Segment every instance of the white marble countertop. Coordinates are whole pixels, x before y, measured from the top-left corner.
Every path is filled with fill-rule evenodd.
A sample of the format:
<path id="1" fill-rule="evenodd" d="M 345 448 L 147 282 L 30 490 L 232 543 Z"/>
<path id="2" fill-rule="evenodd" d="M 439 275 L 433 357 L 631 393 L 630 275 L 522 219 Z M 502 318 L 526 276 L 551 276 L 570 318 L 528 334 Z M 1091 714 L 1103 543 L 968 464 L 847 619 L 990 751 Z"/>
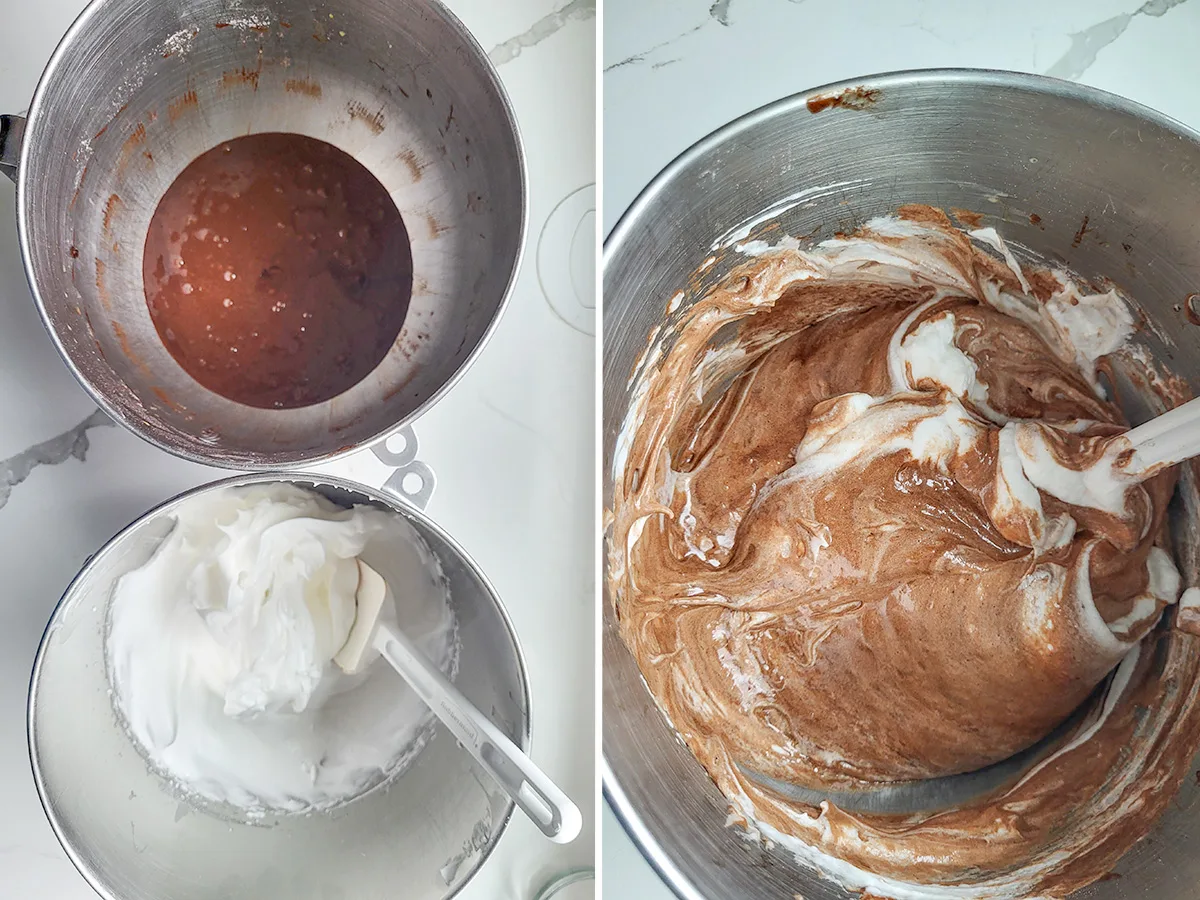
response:
<path id="1" fill-rule="evenodd" d="M 593 862 L 595 804 L 593 687 L 594 673 L 594 345 L 585 298 L 536 273 L 539 238 L 550 253 L 575 253 L 577 271 L 589 261 L 556 236 L 564 227 L 583 236 L 594 222 L 595 138 L 595 0 L 450 0 L 449 4 L 490 53 L 514 102 L 528 157 L 531 200 L 526 262 L 506 314 L 485 352 L 450 394 L 416 423 L 423 458 L 438 474 L 438 489 L 427 511 L 475 557 L 504 598 L 527 657 L 532 696 L 533 756 L 582 808 L 586 827 L 578 840 L 565 848 L 550 843 L 517 815 L 488 862 L 460 896 L 465 900 L 523 900 L 554 873 Z M 30 771 L 25 734 L 26 690 L 38 640 L 59 596 L 85 559 L 126 523 L 181 490 L 228 474 L 171 458 L 104 419 L 60 361 L 36 313 L 22 270 L 15 232 L 15 191 L 6 178 L 0 182 L 0 450 L 0 707 L 0 900 L 87 900 L 95 895 L 59 848 L 38 801 Z M 19 112 L 29 104 L 39 74 L 59 38 L 85 3 L 80 0 L 4 3 L 5 25 L 0 31 L 0 111 Z M 325 468 L 378 486 L 388 471 L 367 452 Z M 545 296 L 548 290 L 563 310 L 557 314 Z M 560 213 L 543 237 L 543 228 L 557 207 Z"/>
<path id="2" fill-rule="evenodd" d="M 1018 0 L 1006 3 L 964 3 L 959 0 L 844 0 L 836 4 L 795 0 L 606 0 L 603 19 L 603 225 L 605 234 L 656 173 L 692 143 L 732 119 L 778 98 L 827 83 L 874 73 L 906 69 L 959 66 L 1005 69 L 1046 74 L 1092 85 L 1140 101 L 1200 130 L 1200 60 L 1195 43 L 1200 33 L 1200 2 L 1185 0 Z M 673 896 L 640 856 L 611 812 L 605 809 L 602 830 L 605 896 L 665 900 Z"/>

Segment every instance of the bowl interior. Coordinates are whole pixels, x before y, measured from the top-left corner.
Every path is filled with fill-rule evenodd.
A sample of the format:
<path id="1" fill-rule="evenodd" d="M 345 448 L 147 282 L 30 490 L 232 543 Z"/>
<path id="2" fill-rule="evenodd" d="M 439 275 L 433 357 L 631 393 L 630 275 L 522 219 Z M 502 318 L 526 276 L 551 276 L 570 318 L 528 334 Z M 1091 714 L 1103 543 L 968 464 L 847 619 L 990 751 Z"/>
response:
<path id="1" fill-rule="evenodd" d="M 962 211 L 969 227 L 994 227 L 1022 255 L 1065 267 L 1088 279 L 1111 279 L 1146 315 L 1138 340 L 1152 359 L 1200 389 L 1200 329 L 1188 315 L 1188 296 L 1200 289 L 1200 144 L 1195 134 L 1155 113 L 1102 92 L 1039 77 L 977 71 L 932 71 L 870 77 L 789 98 L 740 119 L 691 148 L 645 189 L 607 241 L 604 266 L 605 336 L 603 437 L 605 502 L 611 504 L 614 457 L 635 370 L 678 291 L 678 316 L 745 258 L 734 247 L 748 238 L 776 242 L 783 234 L 822 241 L 911 202 Z M 603 605 L 605 792 L 636 842 L 681 897 L 692 899 L 743 896 L 779 900 L 853 897 L 783 853 L 770 852 L 724 824 L 729 805 L 662 717 L 617 633 L 610 601 Z M 1190 777 L 1155 832 L 1121 861 L 1122 880 L 1095 884 L 1080 896 L 1116 899 L 1135 889 L 1149 897 L 1200 898 L 1200 860 L 1187 848 L 1200 834 L 1200 786 Z M 1196 584 L 1199 572 L 1195 538 L 1200 509 L 1194 473 L 1187 470 L 1172 510 L 1173 541 L 1185 584 Z M 1119 400 L 1135 424 L 1159 408 L 1145 364 L 1126 359 L 1115 371 Z"/>
<path id="2" fill-rule="evenodd" d="M 257 900 L 264 897 L 361 900 L 394 899 L 401 884 L 405 898 L 432 900 L 452 896 L 473 875 L 505 828 L 514 806 L 440 723 L 422 751 L 396 778 L 329 812 L 267 817 L 253 824 L 221 817 L 184 803 L 151 771 L 115 716 L 105 665 L 104 641 L 107 606 L 115 579 L 146 561 L 171 528 L 171 511 L 194 491 L 151 512 L 114 538 L 77 576 L 51 619 L 35 666 L 30 695 L 30 747 L 38 790 L 54 829 L 75 864 L 102 896 L 124 900 Z M 368 503 L 406 517 L 438 557 L 447 578 L 461 646 L 456 686 L 520 746 L 529 745 L 528 690 L 520 651 L 497 596 L 468 558 L 437 528 L 399 504 L 334 478 L 242 476 L 199 489 L 282 479 L 314 488 L 340 504 Z"/>
<path id="3" fill-rule="evenodd" d="M 422 411 L 461 372 L 485 339 L 501 310 L 520 255 L 524 225 L 523 163 L 511 110 L 487 57 L 456 19 L 437 2 L 353 0 L 332 5 L 279 1 L 248 7 L 212 0 L 96 0 L 75 23 L 47 69 L 30 112 L 20 171 L 19 223 L 35 294 L 62 354 L 103 407 L 145 437 L 183 456 L 229 466 L 266 468 L 322 458 L 375 437 Z M 202 388 L 169 355 L 150 320 L 142 284 L 142 256 L 147 225 L 164 191 L 192 159 L 221 142 L 243 134 L 286 130 L 324 140 L 357 157 L 391 193 L 410 233 L 414 268 L 413 298 L 403 328 L 384 360 L 362 382 L 326 402 L 295 410 L 254 410 Z"/>

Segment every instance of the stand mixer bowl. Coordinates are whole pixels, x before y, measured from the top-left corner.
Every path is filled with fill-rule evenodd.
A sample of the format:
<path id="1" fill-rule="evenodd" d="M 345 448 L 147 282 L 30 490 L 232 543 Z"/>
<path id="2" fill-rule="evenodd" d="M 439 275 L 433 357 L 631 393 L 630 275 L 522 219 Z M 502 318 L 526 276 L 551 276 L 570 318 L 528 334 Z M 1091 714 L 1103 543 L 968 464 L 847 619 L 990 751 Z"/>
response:
<path id="1" fill-rule="evenodd" d="M 731 123 L 690 148 L 663 171 L 626 212 L 606 242 L 604 265 L 604 502 L 611 504 L 617 441 L 633 388 L 631 376 L 670 306 L 677 317 L 745 258 L 730 248 L 738 241 L 791 235 L 816 242 L 855 228 L 906 203 L 920 203 L 977 214 L 980 227 L 994 226 L 1015 249 L 1090 279 L 1109 279 L 1146 314 L 1138 339 L 1155 359 L 1198 390 L 1200 383 L 1200 311 L 1189 308 L 1200 296 L 1200 135 L 1160 114 L 1104 92 L 1037 76 L 970 70 L 893 73 L 828 86 L 778 101 Z M 685 900 L 755 897 L 761 900 L 842 900 L 853 896 L 782 851 L 768 850 L 725 825 L 728 803 L 661 715 L 621 639 L 608 597 L 603 612 L 603 773 L 606 798 L 637 845 L 674 892 Z M 1077 895 L 1090 900 L 1115 900 L 1135 894 L 1170 900 L 1200 899 L 1200 859 L 1193 850 L 1200 837 L 1200 786 L 1190 775 L 1152 834 L 1120 860 L 1117 880 L 1097 882 Z M 1193 469 L 1186 466 L 1170 517 L 1176 555 L 1186 586 L 1198 579 L 1196 528 L 1200 512 Z M 1125 413 L 1135 425 L 1157 411 L 1137 373 L 1118 369 L 1114 376 Z"/>
<path id="2" fill-rule="evenodd" d="M 516 276 L 527 222 L 524 161 L 511 105 L 483 49 L 438 0 L 228 3 L 223 0 L 94 0 L 69 29 L 42 76 L 27 117 L 0 120 L 0 168 L 17 180 L 18 231 L 29 281 L 46 326 L 68 366 L 100 406 L 123 425 L 166 450 L 196 461 L 236 468 L 268 469 L 329 459 L 363 445 L 414 419 L 440 397 L 466 369 L 494 329 Z M 403 328 L 383 361 L 359 383 L 328 401 L 292 410 L 257 410 L 216 395 L 191 378 L 167 351 L 152 324 L 143 290 L 142 259 L 147 227 L 159 200 L 178 174 L 198 155 L 241 134 L 290 131 L 332 143 L 360 161 L 388 190 L 408 228 L 413 256 L 413 296 Z"/>
<path id="3" fill-rule="evenodd" d="M 146 513 L 101 548 L 71 583 L 48 625 L 34 666 L 29 699 L 29 743 L 35 783 L 52 827 L 73 863 L 105 900 L 255 900 L 286 897 L 292 900 L 444 900 L 457 894 L 485 861 L 509 823 L 515 804 L 440 723 L 427 743 L 401 771 L 369 791 L 329 810 L 248 818 L 186 803 L 149 765 L 114 710 L 105 654 L 107 610 L 116 579 L 145 563 L 174 526 L 173 510 L 193 497 L 230 487 L 281 481 L 312 489 L 339 505 L 367 504 L 406 519 L 441 563 L 460 645 L 456 686 L 516 744 L 529 750 L 529 696 L 525 667 L 517 639 L 498 596 L 478 567 L 444 531 L 408 503 L 355 483 L 324 475 L 241 475 L 189 491 Z"/>

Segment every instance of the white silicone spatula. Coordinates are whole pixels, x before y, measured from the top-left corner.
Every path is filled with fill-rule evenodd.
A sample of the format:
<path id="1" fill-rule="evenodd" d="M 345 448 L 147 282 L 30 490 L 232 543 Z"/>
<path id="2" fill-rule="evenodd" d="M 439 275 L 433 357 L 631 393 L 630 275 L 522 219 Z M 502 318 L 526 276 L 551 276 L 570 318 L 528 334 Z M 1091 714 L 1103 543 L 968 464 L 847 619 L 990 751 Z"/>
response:
<path id="1" fill-rule="evenodd" d="M 546 836 L 558 843 L 567 843 L 575 839 L 581 830 L 582 817 L 578 808 L 524 753 L 469 701 L 458 690 L 434 664 L 427 659 L 407 636 L 380 620 L 380 615 L 390 597 L 390 589 L 382 576 L 359 559 L 359 583 L 356 595 L 357 608 L 355 621 L 345 644 L 334 657 L 335 663 L 350 675 L 360 670 L 378 651 L 405 680 L 466 749 Z"/>
<path id="2" fill-rule="evenodd" d="M 1200 397 L 1189 401 L 1154 418 L 1126 432 L 1124 436 L 1134 451 L 1132 459 L 1123 467 L 1126 472 L 1136 478 L 1147 476 L 1166 467 L 1200 455 Z"/>

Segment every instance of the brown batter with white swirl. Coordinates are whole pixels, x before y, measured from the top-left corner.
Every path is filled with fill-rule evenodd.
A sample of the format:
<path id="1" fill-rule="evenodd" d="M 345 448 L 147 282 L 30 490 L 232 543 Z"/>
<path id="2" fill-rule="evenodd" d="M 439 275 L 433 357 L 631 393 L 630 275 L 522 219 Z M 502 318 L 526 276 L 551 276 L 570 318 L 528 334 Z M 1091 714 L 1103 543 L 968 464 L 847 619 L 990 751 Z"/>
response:
<path id="1" fill-rule="evenodd" d="M 356 159 L 326 142 L 292 133 L 262 133 L 235 138 L 199 156 L 179 175 L 158 204 L 147 234 L 143 263 L 146 296 L 152 320 L 167 349 L 192 377 L 214 392 L 243 404 L 263 408 L 294 408 L 324 402 L 356 385 L 382 361 L 393 345 L 405 319 L 412 288 L 412 260 L 407 230 L 385 187 Z"/>
<path id="2" fill-rule="evenodd" d="M 1139 645 L 1179 595 L 1180 579 L 1168 552 L 1162 519 L 1177 476 L 1169 470 L 1137 483 L 1075 477 L 1102 464 L 1126 422 L 1095 386 L 1096 323 L 1120 314 L 1116 296 L 1086 295 L 1044 271 L 1032 283 L 976 247 L 934 210 L 907 209 L 902 219 L 806 254 L 784 249 L 743 267 L 687 311 L 668 338 L 663 361 L 644 374 L 623 435 L 615 482 L 609 577 L 622 632 L 660 706 L 746 822 L 776 840 L 798 839 L 874 875 L 899 881 L 961 886 L 966 897 L 1062 895 L 1100 876 L 1146 828 L 1183 776 L 1200 734 L 1192 696 L 1179 694 L 1179 678 L 1195 678 L 1196 662 L 1177 645 L 1193 638 L 1170 632 Z M 965 808 L 916 817 L 871 816 L 797 806 L 746 779 L 738 763 L 793 783 L 829 789 L 958 773 L 999 761 L 1043 738 L 1090 697 L 1123 659 L 1117 688 L 1092 698 L 1104 716 L 1076 727 L 1063 750 L 1021 782 Z M 1158 708 L 1158 744 L 1133 743 L 1147 701 Z"/>

